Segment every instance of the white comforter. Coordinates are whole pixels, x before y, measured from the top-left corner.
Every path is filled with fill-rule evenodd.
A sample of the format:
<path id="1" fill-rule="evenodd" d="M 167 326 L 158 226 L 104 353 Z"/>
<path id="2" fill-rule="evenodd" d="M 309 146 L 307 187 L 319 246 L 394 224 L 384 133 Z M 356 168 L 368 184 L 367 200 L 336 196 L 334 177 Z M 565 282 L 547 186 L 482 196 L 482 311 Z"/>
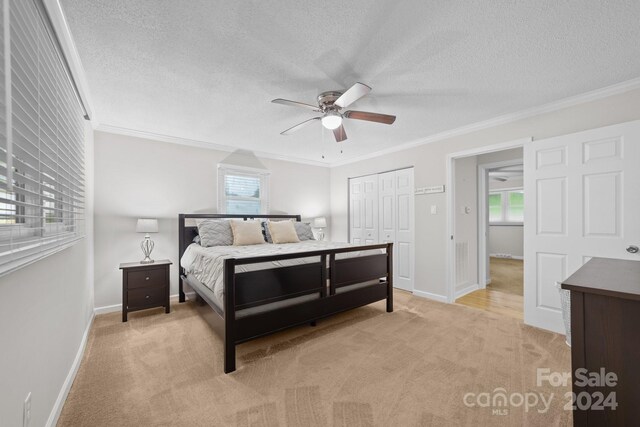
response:
<path id="1" fill-rule="evenodd" d="M 303 241 L 299 243 L 277 244 L 265 244 L 242 246 L 224 246 L 204 247 L 195 243 L 191 244 L 185 251 L 180 261 L 181 266 L 185 269 L 186 273 L 192 275 L 203 284 L 211 289 L 218 303 L 222 306 L 224 285 L 223 271 L 224 259 L 231 258 L 242 258 L 271 255 L 314 251 L 318 250 L 356 246 L 348 243 L 342 243 L 312 240 L 314 241 Z M 240 265 L 236 266 L 236 272 L 246 272 L 278 267 L 290 266 L 319 261 L 319 256 L 291 259 L 261 263 Z M 351 252 L 336 255 L 337 259 L 382 253 L 381 248 L 371 250 Z"/>

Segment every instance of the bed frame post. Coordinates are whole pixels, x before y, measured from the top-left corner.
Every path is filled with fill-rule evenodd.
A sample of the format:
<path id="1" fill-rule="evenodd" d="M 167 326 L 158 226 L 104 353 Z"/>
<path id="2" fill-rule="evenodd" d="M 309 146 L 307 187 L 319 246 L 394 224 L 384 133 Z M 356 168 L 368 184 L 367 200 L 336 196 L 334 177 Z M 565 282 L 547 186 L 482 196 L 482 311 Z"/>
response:
<path id="1" fill-rule="evenodd" d="M 236 346 L 235 331 L 235 258 L 224 259 L 224 318 L 225 322 L 224 329 L 224 370 L 225 374 L 235 371 L 236 367 L 235 346 Z"/>
<path id="2" fill-rule="evenodd" d="M 185 250 L 184 245 L 184 238 L 185 218 L 184 214 L 179 214 L 179 228 L 178 226 L 179 234 L 179 253 L 177 266 L 178 274 L 179 300 L 180 304 L 186 301 L 184 290 L 183 288 L 182 273 L 182 268 L 180 264 L 180 260 Z"/>
<path id="3" fill-rule="evenodd" d="M 387 303 L 386 312 L 393 312 L 393 243 L 388 243 L 386 251 L 387 251 Z"/>

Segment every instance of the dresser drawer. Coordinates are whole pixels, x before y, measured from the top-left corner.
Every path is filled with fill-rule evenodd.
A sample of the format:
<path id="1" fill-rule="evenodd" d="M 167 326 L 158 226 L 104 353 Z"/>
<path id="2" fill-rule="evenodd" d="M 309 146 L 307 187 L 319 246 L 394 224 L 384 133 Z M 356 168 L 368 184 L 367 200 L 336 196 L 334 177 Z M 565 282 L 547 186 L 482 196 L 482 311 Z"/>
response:
<path id="1" fill-rule="evenodd" d="M 167 292 L 166 287 L 162 286 L 163 287 L 156 287 L 142 288 L 129 290 L 127 294 L 128 300 L 128 309 L 137 309 L 147 307 L 160 306 L 164 306 L 167 296 Z"/>
<path id="2" fill-rule="evenodd" d="M 157 269 L 141 270 L 137 270 L 128 272 L 128 289 L 133 289 L 147 287 L 163 287 L 166 283 L 166 268 L 155 268 Z"/>

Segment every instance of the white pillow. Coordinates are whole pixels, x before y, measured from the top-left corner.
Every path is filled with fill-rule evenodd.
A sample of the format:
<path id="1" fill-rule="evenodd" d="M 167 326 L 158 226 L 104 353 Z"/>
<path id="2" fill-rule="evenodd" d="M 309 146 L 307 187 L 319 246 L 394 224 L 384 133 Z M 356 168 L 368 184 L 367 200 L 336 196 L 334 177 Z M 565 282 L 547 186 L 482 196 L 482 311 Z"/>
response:
<path id="1" fill-rule="evenodd" d="M 265 243 L 261 227 L 260 221 L 231 220 L 230 223 L 233 235 L 233 245 L 237 246 L 244 245 L 262 244 Z"/>
<path id="2" fill-rule="evenodd" d="M 274 244 L 285 243 L 296 243 L 300 242 L 293 222 L 289 221 L 281 221 L 277 222 L 271 221 L 268 224 L 269 232 L 272 240 Z"/>

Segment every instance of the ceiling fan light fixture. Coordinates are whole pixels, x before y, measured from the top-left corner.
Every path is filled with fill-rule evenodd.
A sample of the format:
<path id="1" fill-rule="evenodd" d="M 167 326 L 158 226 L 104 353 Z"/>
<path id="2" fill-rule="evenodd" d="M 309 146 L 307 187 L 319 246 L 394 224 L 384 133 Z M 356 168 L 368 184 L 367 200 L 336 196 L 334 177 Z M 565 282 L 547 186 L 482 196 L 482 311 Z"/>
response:
<path id="1" fill-rule="evenodd" d="M 322 117 L 321 121 L 323 126 L 328 129 L 331 130 L 337 129 L 342 123 L 342 118 L 340 114 L 336 112 L 329 111 Z"/>

